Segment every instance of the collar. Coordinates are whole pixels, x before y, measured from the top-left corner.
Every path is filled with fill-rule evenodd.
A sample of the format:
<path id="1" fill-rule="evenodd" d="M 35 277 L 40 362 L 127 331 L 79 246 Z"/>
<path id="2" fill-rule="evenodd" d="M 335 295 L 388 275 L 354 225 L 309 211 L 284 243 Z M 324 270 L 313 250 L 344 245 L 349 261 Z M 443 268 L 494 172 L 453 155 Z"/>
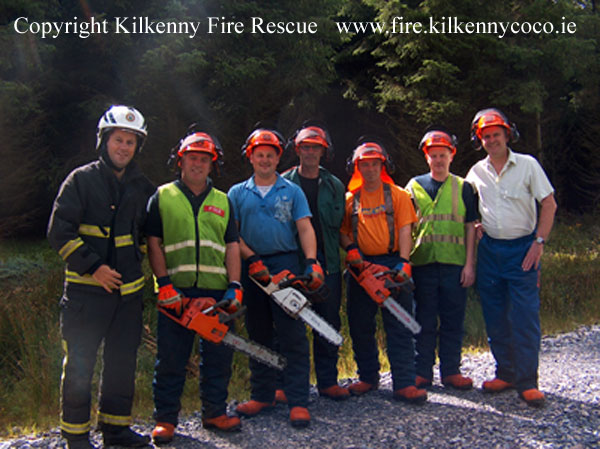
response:
<path id="1" fill-rule="evenodd" d="M 246 187 L 250 190 L 258 191 L 258 188 L 255 182 L 255 175 L 252 175 L 246 182 Z M 279 173 L 276 172 L 276 180 L 274 184 L 273 185 L 274 188 L 280 188 L 283 186 L 285 186 L 285 182 Z"/>

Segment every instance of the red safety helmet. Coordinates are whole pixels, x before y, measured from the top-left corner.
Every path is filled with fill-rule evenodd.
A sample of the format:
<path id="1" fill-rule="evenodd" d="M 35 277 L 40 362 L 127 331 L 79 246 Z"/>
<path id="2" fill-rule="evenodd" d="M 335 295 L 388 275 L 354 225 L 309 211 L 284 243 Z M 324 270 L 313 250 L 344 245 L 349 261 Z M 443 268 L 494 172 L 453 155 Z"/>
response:
<path id="1" fill-rule="evenodd" d="M 419 149 L 426 153 L 429 147 L 434 146 L 438 146 L 445 147 L 451 150 L 453 157 L 457 150 L 457 139 L 455 135 L 452 135 L 445 131 L 438 129 L 432 129 L 424 135 L 419 144 Z"/>
<path id="2" fill-rule="evenodd" d="M 248 157 L 249 159 L 255 147 L 262 145 L 266 145 L 274 147 L 277 151 L 279 156 L 283 153 L 284 143 L 284 139 L 278 131 L 272 129 L 258 128 L 251 133 L 246 140 L 245 144 L 242 147 L 242 156 Z"/>
<path id="3" fill-rule="evenodd" d="M 348 186 L 348 190 L 353 192 L 359 189 L 363 185 L 363 180 L 359 170 L 356 169 L 357 163 L 362 160 L 373 159 L 380 159 L 383 163 L 383 168 L 381 172 L 381 178 L 383 182 L 393 184 L 393 181 L 390 175 L 394 169 L 392 161 L 383 145 L 374 140 L 361 137 L 358 142 L 357 146 L 354 150 L 352 156 L 347 159 L 346 166 L 347 171 L 351 176 Z"/>
<path id="4" fill-rule="evenodd" d="M 188 152 L 201 152 L 210 154 L 212 157 L 212 161 L 217 161 L 222 155 L 222 149 L 217 140 L 208 134 L 203 132 L 196 132 L 191 134 L 190 134 L 180 141 L 180 143 L 177 155 L 181 157 Z"/>
<path id="5" fill-rule="evenodd" d="M 506 115 L 496 108 L 489 108 L 478 111 L 474 118 L 471 125 L 471 141 L 475 149 L 481 149 L 481 135 L 484 128 L 492 126 L 499 126 L 507 129 L 509 142 L 514 143 L 519 139 L 519 133 L 515 124 L 510 122 L 506 116 Z"/>

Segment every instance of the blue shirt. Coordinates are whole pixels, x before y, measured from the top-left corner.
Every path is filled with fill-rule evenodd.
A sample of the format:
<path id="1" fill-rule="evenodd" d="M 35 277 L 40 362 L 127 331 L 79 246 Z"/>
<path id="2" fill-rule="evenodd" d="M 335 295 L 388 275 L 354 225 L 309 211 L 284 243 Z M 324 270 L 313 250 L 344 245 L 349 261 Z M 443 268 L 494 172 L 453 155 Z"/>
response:
<path id="1" fill-rule="evenodd" d="M 285 252 L 298 251 L 296 221 L 303 218 L 312 216 L 305 195 L 299 186 L 283 178 L 277 174 L 277 180 L 267 195 L 263 198 L 255 184 L 253 176 L 247 180 L 232 186 L 228 193 L 235 219 L 239 224 L 240 236 L 253 251 L 262 256 Z"/>

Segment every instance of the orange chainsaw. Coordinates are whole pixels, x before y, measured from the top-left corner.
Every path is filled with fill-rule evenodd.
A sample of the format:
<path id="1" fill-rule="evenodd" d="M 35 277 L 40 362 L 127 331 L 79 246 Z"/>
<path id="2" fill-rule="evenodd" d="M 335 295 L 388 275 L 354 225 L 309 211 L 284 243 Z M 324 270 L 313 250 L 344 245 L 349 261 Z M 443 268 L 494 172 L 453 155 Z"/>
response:
<path id="1" fill-rule="evenodd" d="M 233 314 L 226 313 L 221 307 L 225 306 L 230 302 L 227 300 L 221 301 L 205 309 L 206 298 L 183 298 L 184 306 L 182 313 L 179 317 L 160 307 L 159 311 L 185 328 L 195 331 L 201 338 L 216 344 L 223 343 L 255 359 L 264 364 L 283 371 L 286 361 L 284 357 L 257 343 L 243 338 L 230 331 L 226 323 L 234 319 L 246 309 L 242 308 Z"/>
<path id="2" fill-rule="evenodd" d="M 365 262 L 362 271 L 357 275 L 350 266 L 347 270 L 357 282 L 374 301 L 380 306 L 384 307 L 399 321 L 414 334 L 419 334 L 421 327 L 411 314 L 404 309 L 392 296 L 391 290 L 400 288 L 412 291 L 414 288 L 411 281 L 407 281 L 400 283 L 394 281 L 393 276 L 396 272 L 385 266 L 367 262 Z"/>

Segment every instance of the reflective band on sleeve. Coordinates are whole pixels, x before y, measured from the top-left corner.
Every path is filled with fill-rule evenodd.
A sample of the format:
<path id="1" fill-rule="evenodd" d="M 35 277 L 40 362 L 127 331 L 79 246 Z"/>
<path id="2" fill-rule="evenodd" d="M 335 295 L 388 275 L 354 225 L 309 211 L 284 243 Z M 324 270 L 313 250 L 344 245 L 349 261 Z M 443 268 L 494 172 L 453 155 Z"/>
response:
<path id="1" fill-rule="evenodd" d="M 86 274 L 82 276 L 75 272 L 67 270 L 65 276 L 65 280 L 69 283 L 88 285 L 102 287 L 102 285 L 97 281 L 89 274 Z M 140 290 L 144 287 L 145 281 L 143 276 L 136 280 L 125 284 L 121 285 L 119 289 L 122 296 L 134 293 Z"/>
<path id="2" fill-rule="evenodd" d="M 133 245 L 133 237 L 131 234 L 127 234 L 129 235 L 116 236 L 114 240 L 115 242 L 115 247 L 120 248 L 118 247 L 123 247 Z"/>
<path id="3" fill-rule="evenodd" d="M 64 245 L 63 246 L 58 252 L 58 253 L 64 261 L 65 260 L 78 248 L 84 244 L 83 240 L 79 237 L 75 239 L 71 240 Z"/>
<path id="4" fill-rule="evenodd" d="M 126 295 L 134 293 L 144 288 L 145 280 L 143 276 L 138 279 L 132 282 L 125 284 L 121 285 L 120 288 L 121 295 Z"/>
<path id="5" fill-rule="evenodd" d="M 119 426 L 129 426 L 132 422 L 132 416 L 125 416 L 113 415 L 101 412 L 98 412 L 98 421 L 103 423 L 108 424 Z"/>
<path id="6" fill-rule="evenodd" d="M 102 238 L 108 238 L 110 234 L 110 227 L 106 226 L 102 227 L 98 225 L 82 224 L 79 227 L 79 234 L 82 235 L 97 237 Z"/>

